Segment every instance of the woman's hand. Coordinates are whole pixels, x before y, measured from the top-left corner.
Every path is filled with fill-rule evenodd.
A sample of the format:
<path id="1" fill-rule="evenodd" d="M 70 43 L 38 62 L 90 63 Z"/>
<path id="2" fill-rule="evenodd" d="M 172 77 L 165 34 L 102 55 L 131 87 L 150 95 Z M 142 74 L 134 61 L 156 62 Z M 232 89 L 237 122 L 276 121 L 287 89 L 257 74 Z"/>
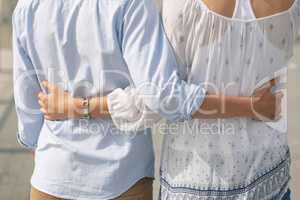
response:
<path id="1" fill-rule="evenodd" d="M 254 119 L 261 121 L 278 121 L 281 117 L 281 104 L 283 96 L 284 96 L 282 92 L 279 92 L 273 93 L 272 88 L 276 85 L 276 81 L 277 80 L 273 79 L 266 85 L 256 90 L 253 96 L 253 101 L 252 106 Z"/>
<path id="2" fill-rule="evenodd" d="M 281 101 L 284 93 L 280 92 L 275 94 L 272 93 L 273 86 L 275 85 L 275 81 L 273 79 L 271 82 L 256 90 L 253 95 L 248 97 L 244 96 L 226 96 L 218 94 L 208 94 L 205 99 L 199 110 L 193 113 L 193 119 L 203 119 L 236 118 L 250 118 L 255 119 L 261 121 L 275 121 L 280 119 L 281 109 Z"/>
<path id="3" fill-rule="evenodd" d="M 54 85 L 46 81 L 45 81 L 41 84 L 48 90 L 48 94 L 43 93 L 39 93 L 38 95 L 39 103 L 41 107 L 40 111 L 44 113 L 44 115 L 45 119 L 53 121 L 58 120 L 66 120 L 72 118 L 78 118 L 80 117 L 78 113 L 75 108 L 78 104 L 80 100 L 80 99 L 73 98 L 69 93 Z"/>

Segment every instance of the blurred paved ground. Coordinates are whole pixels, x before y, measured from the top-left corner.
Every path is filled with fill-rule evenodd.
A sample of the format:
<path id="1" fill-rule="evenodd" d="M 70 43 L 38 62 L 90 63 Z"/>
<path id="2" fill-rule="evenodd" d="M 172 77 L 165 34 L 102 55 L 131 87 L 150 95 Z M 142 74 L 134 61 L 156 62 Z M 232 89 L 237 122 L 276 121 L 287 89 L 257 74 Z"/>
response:
<path id="1" fill-rule="evenodd" d="M 10 51 L 4 50 L 0 50 L 0 200 L 28 200 L 29 182 L 33 165 L 32 156 L 19 147 L 15 141 L 16 125 L 16 116 L 13 108 L 12 97 L 12 88 L 11 59 Z M 294 61 L 289 74 L 289 82 L 288 86 L 289 92 L 289 137 L 293 159 L 292 175 L 293 177 L 292 186 L 294 198 L 296 200 L 300 199 L 300 134 L 300 121 L 299 117 L 300 109 L 300 94 L 299 90 L 300 86 L 300 41 L 296 49 Z M 158 176 L 159 153 L 160 151 L 162 137 L 158 134 L 154 136 L 155 147 L 157 158 L 157 178 Z M 157 195 L 158 186 L 157 179 L 155 186 L 155 192 Z"/>
<path id="2" fill-rule="evenodd" d="M 16 116 L 13 107 L 14 107 L 12 99 L 12 85 L 11 62 L 10 63 L 11 54 L 9 50 L 2 49 L 0 52 L 0 200 L 27 200 L 28 198 L 29 184 L 30 176 L 33 165 L 32 158 L 27 152 L 20 148 L 15 139 L 16 127 Z"/>
<path id="3" fill-rule="evenodd" d="M 294 195 L 292 199 L 296 200 L 300 200 L 300 41 L 298 40 L 297 46 L 295 50 L 295 55 L 289 71 L 288 82 L 288 115 L 289 141 L 291 149 L 292 155 L 292 189 Z"/>

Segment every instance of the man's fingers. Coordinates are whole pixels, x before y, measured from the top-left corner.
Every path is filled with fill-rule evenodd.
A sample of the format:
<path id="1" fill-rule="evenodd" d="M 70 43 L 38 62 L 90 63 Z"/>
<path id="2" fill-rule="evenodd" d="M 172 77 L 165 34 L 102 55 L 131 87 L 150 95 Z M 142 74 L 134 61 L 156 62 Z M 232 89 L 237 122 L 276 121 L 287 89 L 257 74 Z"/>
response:
<path id="1" fill-rule="evenodd" d="M 276 109 L 275 118 L 281 115 L 282 112 L 281 107 L 278 107 L 278 109 Z"/>
<path id="2" fill-rule="evenodd" d="M 266 84 L 265 88 L 266 90 L 265 91 L 269 92 L 273 92 L 273 88 L 279 83 L 279 78 L 275 78 L 271 80 L 270 79 L 269 83 Z"/>
<path id="3" fill-rule="evenodd" d="M 273 79 L 269 81 L 271 82 L 270 83 L 271 87 L 275 86 L 278 82 L 278 79 Z"/>
<path id="4" fill-rule="evenodd" d="M 282 106 L 281 108 L 282 99 L 284 95 L 284 93 L 282 92 L 278 92 L 276 93 L 275 94 L 276 102 L 275 106 L 276 104 L 274 119 L 273 121 L 278 121 L 282 118 L 281 113 L 282 115 Z"/>
<path id="5" fill-rule="evenodd" d="M 273 88 L 278 84 L 278 79 L 273 79 L 269 81 L 269 83 L 266 88 L 268 92 L 273 92 Z"/>
<path id="6" fill-rule="evenodd" d="M 273 89 L 275 85 L 276 87 L 279 84 L 280 80 L 280 78 L 278 77 L 276 78 L 275 78 L 265 83 L 254 91 L 254 94 L 259 95 L 259 94 L 263 94 L 267 91 L 269 91 Z"/>
<path id="7" fill-rule="evenodd" d="M 284 93 L 282 92 L 279 92 L 275 93 L 276 100 L 280 100 L 281 101 L 284 96 Z"/>
<path id="8" fill-rule="evenodd" d="M 261 96 L 270 91 L 270 88 L 267 86 L 263 86 L 265 87 L 261 87 L 255 90 L 254 95 L 257 96 Z"/>

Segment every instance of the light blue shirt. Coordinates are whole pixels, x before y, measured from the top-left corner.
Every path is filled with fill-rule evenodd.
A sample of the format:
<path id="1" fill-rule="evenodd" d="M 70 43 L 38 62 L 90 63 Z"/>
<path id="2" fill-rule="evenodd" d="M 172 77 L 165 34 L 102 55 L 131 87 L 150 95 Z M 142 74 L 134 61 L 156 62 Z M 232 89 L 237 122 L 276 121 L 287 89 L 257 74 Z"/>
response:
<path id="1" fill-rule="evenodd" d="M 199 108 L 203 100 L 204 91 L 202 87 L 194 85 L 188 85 L 178 77 L 176 61 L 161 24 L 159 15 L 154 4 L 153 0 L 19 0 L 13 16 L 14 85 L 16 109 L 18 117 L 19 126 L 18 139 L 25 147 L 36 151 L 35 168 L 31 181 L 32 185 L 41 191 L 63 198 L 72 199 L 110 199 L 118 196 L 130 188 L 135 182 L 144 177 L 153 177 L 154 157 L 150 130 L 127 134 L 123 133 L 115 127 L 110 119 L 51 121 L 44 120 L 43 116 L 39 109 L 37 98 L 38 92 L 45 91 L 41 86 L 41 82 L 46 79 L 56 84 L 78 97 L 90 97 L 108 94 L 117 88 L 124 88 L 130 85 L 137 87 L 142 85 L 141 94 L 145 94 L 144 102 L 151 109 L 171 121 L 181 121 L 190 119 L 192 113 Z"/>

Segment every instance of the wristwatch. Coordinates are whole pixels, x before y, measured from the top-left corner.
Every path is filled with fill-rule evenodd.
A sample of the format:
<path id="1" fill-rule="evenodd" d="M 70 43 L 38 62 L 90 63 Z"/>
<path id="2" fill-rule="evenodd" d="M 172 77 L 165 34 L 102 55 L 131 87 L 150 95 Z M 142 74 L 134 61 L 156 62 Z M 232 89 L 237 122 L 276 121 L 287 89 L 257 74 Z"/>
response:
<path id="1" fill-rule="evenodd" d="M 87 98 L 83 98 L 82 101 L 82 107 L 81 111 L 83 116 L 82 115 L 82 119 L 89 119 L 91 118 L 90 113 L 90 108 L 89 110 L 90 104 L 89 99 Z"/>

